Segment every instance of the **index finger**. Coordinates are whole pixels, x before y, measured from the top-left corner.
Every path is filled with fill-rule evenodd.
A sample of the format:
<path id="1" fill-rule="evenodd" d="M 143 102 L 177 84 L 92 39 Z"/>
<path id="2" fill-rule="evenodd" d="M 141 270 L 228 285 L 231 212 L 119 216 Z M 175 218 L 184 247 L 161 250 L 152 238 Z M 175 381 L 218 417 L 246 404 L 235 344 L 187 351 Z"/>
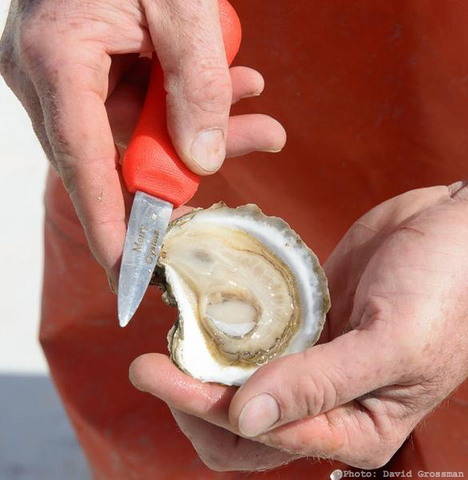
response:
<path id="1" fill-rule="evenodd" d="M 213 424 L 234 432 L 229 423 L 228 412 L 230 403 L 236 391 L 236 387 L 230 387 L 214 383 L 203 383 L 185 374 L 174 365 L 166 355 L 152 353 L 143 355 L 134 360 L 130 367 L 130 380 L 137 389 L 151 394 L 161 399 L 173 407 L 186 413 L 192 414 Z"/>
<path id="2" fill-rule="evenodd" d="M 61 47 L 49 52 L 47 61 L 33 72 L 33 80 L 38 91 L 44 115 L 45 126 L 54 156 L 53 163 L 61 177 L 74 205 L 77 214 L 86 234 L 92 252 L 97 260 L 116 282 L 118 274 L 118 264 L 123 247 L 126 229 L 125 220 L 125 209 L 118 164 L 118 153 L 115 147 L 104 103 L 106 99 L 110 57 L 104 52 L 81 43 L 76 49 Z"/>

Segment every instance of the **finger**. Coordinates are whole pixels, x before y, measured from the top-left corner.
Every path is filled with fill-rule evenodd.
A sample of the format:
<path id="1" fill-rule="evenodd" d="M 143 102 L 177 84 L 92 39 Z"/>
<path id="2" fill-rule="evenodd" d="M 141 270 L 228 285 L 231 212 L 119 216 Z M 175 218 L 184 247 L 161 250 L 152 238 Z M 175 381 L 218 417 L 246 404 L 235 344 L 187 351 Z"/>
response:
<path id="1" fill-rule="evenodd" d="M 242 156 L 254 151 L 259 151 L 275 153 L 281 151 L 286 141 L 286 134 L 284 128 L 274 119 L 266 115 L 258 114 L 249 114 L 230 117 L 229 122 L 229 132 L 227 140 L 227 158 Z M 125 83 L 118 86 L 107 102 L 106 106 L 115 142 L 122 152 L 126 149 L 142 109 L 145 93 L 141 88 L 129 83 Z"/>
<path id="2" fill-rule="evenodd" d="M 312 418 L 307 418 L 284 425 L 257 437 L 255 440 L 280 449 L 284 448 L 290 451 L 300 453 L 304 456 L 333 460 L 337 460 L 351 466 L 365 469 L 378 468 L 386 464 L 408 434 L 402 436 L 400 441 L 389 442 L 383 440 L 376 423 L 373 414 L 364 409 L 356 401 L 341 406 Z M 384 414 L 382 419 L 397 431 L 396 422 Z"/>
<path id="3" fill-rule="evenodd" d="M 118 155 L 113 140 L 104 104 L 107 93 L 107 83 L 110 64 L 109 57 L 93 47 L 83 43 L 77 48 L 56 48 L 49 51 L 47 61 L 36 67 L 32 73 L 32 78 L 39 94 L 44 115 L 45 126 L 55 161 L 55 165 L 73 202 L 78 216 L 84 228 L 92 252 L 97 260 L 105 269 L 116 286 L 118 271 L 118 264 L 122 250 L 125 234 L 125 210 L 117 162 Z"/>
<path id="4" fill-rule="evenodd" d="M 229 429 L 228 410 L 230 402 L 235 392 L 235 388 L 213 383 L 203 383 L 185 374 L 174 365 L 167 356 L 159 354 L 147 354 L 139 357 L 131 363 L 129 377 L 134 386 L 140 390 L 154 395 L 173 407 L 190 414 L 194 414 L 200 418 L 205 418 L 215 425 Z"/>
<path id="5" fill-rule="evenodd" d="M 271 117 L 261 114 L 248 114 L 230 117 L 229 122 L 229 133 L 227 141 L 227 157 L 237 157 L 255 151 L 259 151 L 275 153 L 281 151 L 286 142 L 286 132 L 279 122 Z"/>
<path id="6" fill-rule="evenodd" d="M 316 346 L 304 352 L 284 357 L 274 361 L 258 370 L 239 390 L 234 397 L 230 407 L 230 424 L 245 437 L 256 437 L 281 425 L 329 411 L 367 393 L 390 383 L 396 379 L 396 365 L 398 352 L 382 332 L 376 335 L 371 331 L 360 331 L 356 330 L 348 333 L 328 343 Z"/>
<path id="7" fill-rule="evenodd" d="M 253 69 L 241 66 L 238 66 L 230 68 L 230 73 L 233 91 L 232 92 L 232 104 L 233 104 L 244 98 L 246 98 L 260 95 L 264 89 L 265 83 L 263 78 L 260 73 Z"/>
<path id="8" fill-rule="evenodd" d="M 189 439 L 200 458 L 206 466 L 215 471 L 223 471 L 227 465 L 231 463 L 230 455 L 236 447 L 237 436 L 229 431 L 225 430 L 198 418 L 187 414 L 171 406 L 173 416 L 184 435 Z"/>
<path id="9" fill-rule="evenodd" d="M 123 62 L 118 62 L 111 72 L 112 91 L 106 102 L 106 107 L 115 142 L 122 154 L 126 148 L 140 116 L 146 94 L 151 63 L 148 58 L 141 58 L 132 62 L 132 56 L 128 54 Z M 238 156 L 255 150 L 272 151 L 279 151 L 284 144 L 286 135 L 281 125 L 276 121 L 268 116 L 256 115 L 233 117 L 229 118 L 229 134 L 227 142 L 227 157 Z M 230 69 L 233 86 L 233 102 L 238 101 L 243 98 L 259 95 L 263 89 L 264 83 L 262 76 L 254 70 L 246 67 L 234 67 Z M 133 67 L 125 73 L 125 68 L 129 65 Z M 121 83 L 116 83 L 119 78 Z"/>
<path id="10" fill-rule="evenodd" d="M 231 79 L 229 73 L 219 19 L 218 0 L 201 0 L 197 2 L 189 2 L 183 0 L 145 2 L 145 11 L 151 36 L 165 75 L 168 130 L 175 148 L 181 158 L 190 169 L 199 174 L 204 175 L 215 172 L 221 165 L 225 157 L 228 118 L 232 95 Z"/>
<path id="11" fill-rule="evenodd" d="M 172 413 L 181 430 L 191 442 L 203 462 L 211 469 L 217 471 L 256 471 L 274 468 L 292 461 L 295 457 L 288 453 L 253 441 L 241 438 L 230 432 L 179 410 L 171 408 Z"/>
<path id="12" fill-rule="evenodd" d="M 172 214 L 171 215 L 170 221 L 176 220 L 178 218 L 188 213 L 194 209 L 195 208 L 187 205 L 183 205 L 173 210 Z"/>
<path id="13" fill-rule="evenodd" d="M 369 466 L 367 458 L 380 462 L 378 454 L 382 444 L 379 432 L 394 427 L 394 420 L 383 415 L 375 419 L 371 408 L 365 408 L 365 401 L 345 404 L 327 412 L 283 425 L 256 437 L 254 441 L 262 443 L 276 449 L 287 451 L 289 455 L 302 456 L 312 456 L 324 458 L 336 458 L 354 465 L 364 467 Z M 193 418 L 190 422 L 181 425 L 182 429 L 193 442 L 196 438 L 195 431 L 207 422 L 214 427 L 207 427 L 208 432 L 217 432 L 217 426 L 238 435 L 238 431 L 228 420 L 228 405 L 235 392 L 234 388 L 208 383 L 204 384 L 186 375 L 176 368 L 167 357 L 157 354 L 148 354 L 135 359 L 130 368 L 130 379 L 136 388 L 156 396 L 167 403 L 170 407 L 186 414 L 183 418 Z M 205 440 L 201 439 L 202 445 L 194 445 L 197 450 L 203 449 Z M 238 443 L 250 440 L 240 438 Z M 210 434 L 207 432 L 207 441 L 209 445 Z M 368 401 L 375 402 L 376 398 Z"/>

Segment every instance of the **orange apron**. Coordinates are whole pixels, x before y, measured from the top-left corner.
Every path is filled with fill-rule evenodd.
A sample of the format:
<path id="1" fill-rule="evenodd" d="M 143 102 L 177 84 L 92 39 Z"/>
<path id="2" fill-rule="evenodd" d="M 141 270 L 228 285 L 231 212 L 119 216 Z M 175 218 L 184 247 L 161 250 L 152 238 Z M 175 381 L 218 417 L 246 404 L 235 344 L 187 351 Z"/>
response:
<path id="1" fill-rule="evenodd" d="M 255 154 L 245 159 L 227 161 L 221 172 L 205 180 L 192 204 L 206 206 L 221 199 L 233 206 L 250 202 L 258 204 L 266 213 L 284 217 L 324 261 L 349 226 L 368 209 L 388 198 L 413 188 L 453 182 L 468 177 L 468 9 L 462 1 L 343 0 L 252 0 L 234 3 L 243 24 L 244 42 L 236 63 L 258 67 L 268 82 L 264 96 L 244 102 L 234 110 L 266 112 L 279 119 L 288 130 L 288 143 L 281 155 Z M 118 328 L 115 296 L 110 293 L 104 273 L 91 256 L 69 200 L 56 176 L 50 173 L 46 195 L 45 262 L 41 340 L 55 382 L 96 479 L 123 480 L 245 478 L 243 473 L 215 473 L 207 469 L 176 425 L 164 403 L 133 388 L 128 380 L 128 366 L 135 357 L 148 352 L 166 352 L 166 334 L 177 313 L 160 302 L 158 290 L 151 291 L 127 329 Z M 385 469 L 389 470 L 438 471 L 468 471 L 468 388 L 466 384 L 423 423 Z M 338 464 L 301 460 L 277 471 L 249 475 L 249 479 L 327 479 Z"/>

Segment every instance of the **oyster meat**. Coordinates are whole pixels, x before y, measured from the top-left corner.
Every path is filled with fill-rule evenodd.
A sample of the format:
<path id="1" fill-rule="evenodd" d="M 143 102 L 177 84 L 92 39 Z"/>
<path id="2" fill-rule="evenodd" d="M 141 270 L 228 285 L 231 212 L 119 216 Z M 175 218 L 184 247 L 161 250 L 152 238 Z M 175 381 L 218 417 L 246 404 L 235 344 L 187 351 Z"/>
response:
<path id="1" fill-rule="evenodd" d="M 165 281 L 165 301 L 179 309 L 179 318 L 168 335 L 169 350 L 174 363 L 185 372 L 205 382 L 217 382 L 229 385 L 242 385 L 257 368 L 277 357 L 301 351 L 314 344 L 320 335 L 330 303 L 326 278 L 317 258 L 287 223 L 277 217 L 267 217 L 253 204 L 232 209 L 219 202 L 207 210 L 197 209 L 171 223 L 165 237 L 159 261 Z"/>

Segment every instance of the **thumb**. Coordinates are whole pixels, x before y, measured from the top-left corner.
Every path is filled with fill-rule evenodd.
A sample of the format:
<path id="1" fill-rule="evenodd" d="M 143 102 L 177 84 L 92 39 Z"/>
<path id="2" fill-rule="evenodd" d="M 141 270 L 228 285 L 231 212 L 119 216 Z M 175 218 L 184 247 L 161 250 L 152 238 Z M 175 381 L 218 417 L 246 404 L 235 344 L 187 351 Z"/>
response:
<path id="1" fill-rule="evenodd" d="M 227 125 L 232 94 L 231 80 L 228 68 L 220 24 L 217 0 L 202 0 L 190 3 L 185 0 L 147 1 L 145 11 L 152 39 L 160 62 L 164 71 L 165 81 L 168 131 L 176 151 L 189 169 L 200 175 L 212 173 L 219 169 L 226 155 L 226 145 Z"/>
<path id="2" fill-rule="evenodd" d="M 255 437 L 281 425 L 308 417 L 314 417 L 376 389 L 389 384 L 395 375 L 394 349 L 385 347 L 381 339 L 376 339 L 373 332 L 356 330 L 348 333 L 328 343 L 316 346 L 304 352 L 283 357 L 261 368 L 238 390 L 231 403 L 229 414 L 231 425 L 246 437 Z"/>

